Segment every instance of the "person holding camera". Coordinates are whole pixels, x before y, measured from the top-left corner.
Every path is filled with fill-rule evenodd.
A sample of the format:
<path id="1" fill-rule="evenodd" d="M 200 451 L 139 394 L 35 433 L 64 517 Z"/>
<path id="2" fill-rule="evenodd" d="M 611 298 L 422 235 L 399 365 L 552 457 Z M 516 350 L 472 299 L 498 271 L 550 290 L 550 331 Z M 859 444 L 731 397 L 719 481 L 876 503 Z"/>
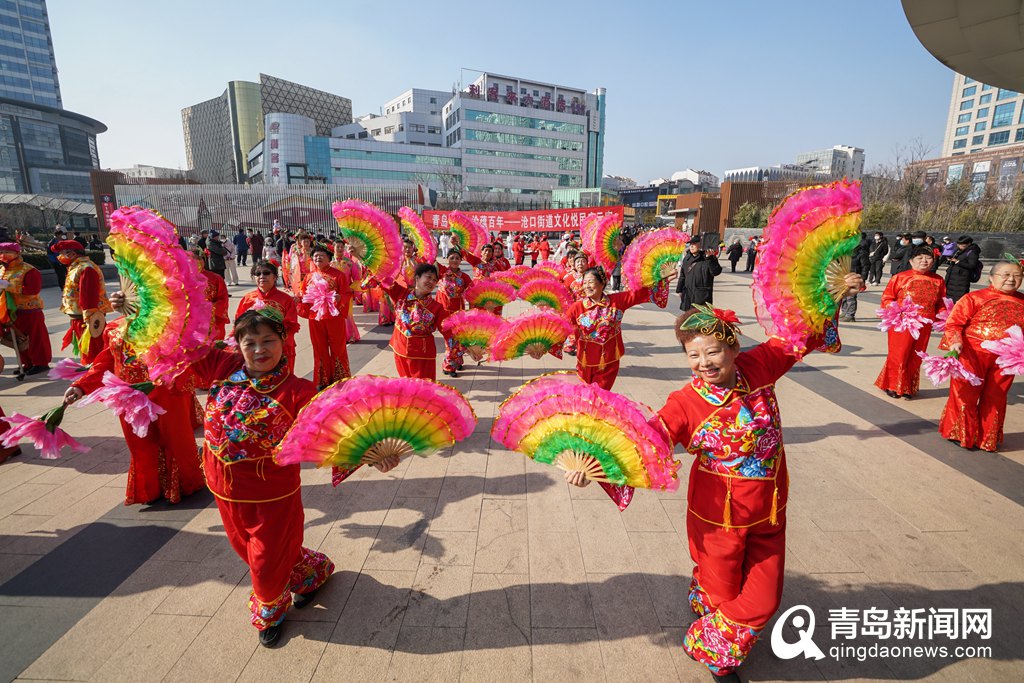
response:
<path id="1" fill-rule="evenodd" d="M 713 300 L 713 288 L 714 278 L 723 272 L 716 254 L 709 253 L 701 249 L 701 237 L 694 236 L 688 241 L 687 251 L 680 263 L 678 280 L 676 292 L 681 294 L 681 301 L 680 308 L 684 311 L 688 310 L 696 304 L 710 304 Z"/>

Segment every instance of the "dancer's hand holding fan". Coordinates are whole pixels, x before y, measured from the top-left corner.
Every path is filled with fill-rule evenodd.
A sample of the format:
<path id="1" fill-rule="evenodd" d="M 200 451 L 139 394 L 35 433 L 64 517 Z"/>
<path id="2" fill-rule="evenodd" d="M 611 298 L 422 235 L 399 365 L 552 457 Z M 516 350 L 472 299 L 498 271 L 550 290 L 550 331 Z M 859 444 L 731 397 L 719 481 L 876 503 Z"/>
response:
<path id="1" fill-rule="evenodd" d="M 832 184 L 801 189 L 788 196 L 771 214 L 759 245 L 752 286 L 757 320 L 768 335 L 780 339 L 796 354 L 803 355 L 812 339 L 824 339 L 823 350 L 838 351 L 840 345 L 834 320 L 840 300 L 846 295 L 854 278 L 849 278 L 851 255 L 860 241 L 861 195 L 859 182 L 838 181 Z"/>
<path id="2" fill-rule="evenodd" d="M 632 241 L 624 253 L 622 259 L 621 276 L 626 289 L 635 290 L 645 287 L 652 287 L 654 302 L 663 309 L 667 304 L 668 298 L 667 282 L 675 277 L 681 260 L 685 254 L 689 236 L 683 232 L 669 227 L 645 233 Z"/>
<path id="3" fill-rule="evenodd" d="M 370 203 L 354 199 L 350 199 L 343 202 L 334 202 L 332 211 L 341 232 L 348 242 L 353 252 L 360 260 L 364 268 L 382 283 L 388 283 L 394 280 L 400 272 L 403 254 L 403 245 L 399 229 L 392 216 Z"/>
<path id="4" fill-rule="evenodd" d="M 490 241 L 487 231 L 477 222 L 467 215 L 459 211 L 453 211 L 448 214 L 448 229 L 457 237 L 459 249 L 478 257 L 483 246 Z"/>

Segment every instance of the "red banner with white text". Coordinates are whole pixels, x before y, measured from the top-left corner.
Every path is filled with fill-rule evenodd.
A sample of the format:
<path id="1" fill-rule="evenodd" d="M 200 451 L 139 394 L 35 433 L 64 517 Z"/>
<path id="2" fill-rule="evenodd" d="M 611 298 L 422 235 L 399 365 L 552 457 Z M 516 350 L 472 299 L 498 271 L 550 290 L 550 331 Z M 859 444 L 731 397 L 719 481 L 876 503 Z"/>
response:
<path id="1" fill-rule="evenodd" d="M 616 214 L 621 221 L 623 217 L 623 205 L 579 208 L 505 212 L 467 211 L 463 212 L 478 222 L 488 230 L 495 232 L 555 232 L 578 231 L 589 217 Z M 444 231 L 448 229 L 448 213 L 443 211 L 425 210 L 422 216 L 424 222 L 429 229 L 437 231 Z"/>

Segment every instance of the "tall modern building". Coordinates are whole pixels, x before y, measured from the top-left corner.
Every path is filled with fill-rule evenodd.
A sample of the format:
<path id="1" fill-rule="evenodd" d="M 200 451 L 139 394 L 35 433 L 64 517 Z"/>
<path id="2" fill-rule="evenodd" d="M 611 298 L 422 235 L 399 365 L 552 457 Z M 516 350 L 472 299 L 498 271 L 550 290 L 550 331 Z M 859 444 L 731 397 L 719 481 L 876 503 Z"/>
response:
<path id="1" fill-rule="evenodd" d="M 92 197 L 89 172 L 100 167 L 95 137 L 106 130 L 106 126 L 98 121 L 63 109 L 54 51 L 45 0 L 4 0 L 0 5 L 0 192 L 51 195 L 86 200 Z"/>
<path id="2" fill-rule="evenodd" d="M 961 74 L 954 74 L 952 91 L 945 135 L 942 148 L 942 157 L 975 153 L 1005 145 L 1024 142 L 1024 95 L 1017 92 L 987 85 Z"/>
<path id="3" fill-rule="evenodd" d="M 238 183 L 247 181 L 250 174 L 248 152 L 265 137 L 265 117 L 269 114 L 294 114 L 312 120 L 317 135 L 329 135 L 332 128 L 352 122 L 352 111 L 350 99 L 260 73 L 258 83 L 232 80 L 220 96 L 182 109 L 182 120 L 187 162 L 194 178 L 204 183 Z"/>

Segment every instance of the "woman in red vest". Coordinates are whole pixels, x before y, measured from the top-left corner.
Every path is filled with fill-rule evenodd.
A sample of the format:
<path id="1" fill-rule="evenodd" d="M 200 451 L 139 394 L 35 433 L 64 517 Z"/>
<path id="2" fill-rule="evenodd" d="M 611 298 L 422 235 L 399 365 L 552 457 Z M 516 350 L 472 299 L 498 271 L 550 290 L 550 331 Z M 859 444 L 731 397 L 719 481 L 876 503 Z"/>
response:
<path id="1" fill-rule="evenodd" d="M 23 338 L 27 338 L 27 344 L 18 350 L 22 366 L 27 375 L 33 375 L 46 371 L 52 359 L 52 352 L 48 331 L 45 324 L 44 305 L 40 295 L 42 284 L 41 274 L 37 269 L 24 261 L 21 256 L 21 247 L 17 242 L 0 243 L 0 331 L 9 341 L 11 325 Z"/>
<path id="2" fill-rule="evenodd" d="M 436 265 L 430 264 L 420 264 L 415 268 L 413 285 L 410 289 L 396 282 L 385 290 L 395 307 L 395 325 L 392 335 L 390 345 L 395 355 L 396 368 L 400 377 L 412 377 L 436 380 L 436 350 L 434 334 L 447 314 L 443 305 L 430 296 L 437 284 L 438 278 Z"/>

